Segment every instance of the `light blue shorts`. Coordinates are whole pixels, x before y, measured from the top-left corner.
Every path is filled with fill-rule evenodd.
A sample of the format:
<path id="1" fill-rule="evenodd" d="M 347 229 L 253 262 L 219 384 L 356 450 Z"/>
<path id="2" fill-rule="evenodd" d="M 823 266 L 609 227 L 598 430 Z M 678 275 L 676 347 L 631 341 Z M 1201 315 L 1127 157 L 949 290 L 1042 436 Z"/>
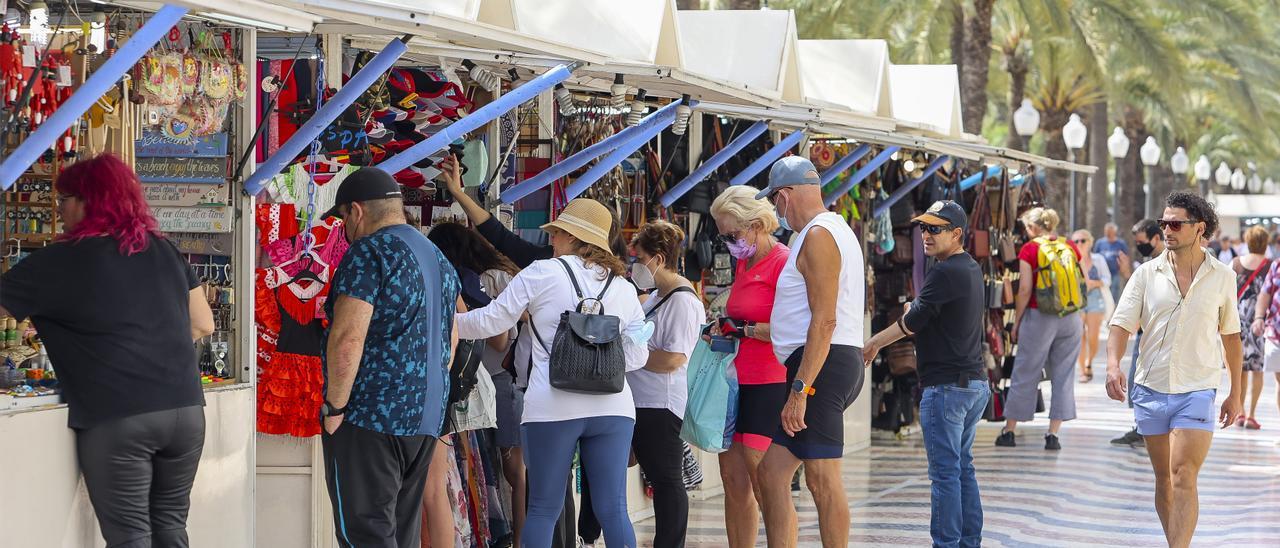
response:
<path id="1" fill-rule="evenodd" d="M 1179 394 L 1167 394 L 1155 391 L 1142 385 L 1135 385 L 1132 396 L 1138 433 L 1145 436 L 1164 435 L 1175 429 L 1193 429 L 1213 432 L 1215 428 L 1215 406 L 1216 390 L 1208 389 Z"/>
<path id="2" fill-rule="evenodd" d="M 1089 313 L 1104 313 L 1106 310 L 1106 302 L 1101 289 L 1096 288 L 1088 291 L 1086 298 L 1086 305 L 1082 312 Z"/>

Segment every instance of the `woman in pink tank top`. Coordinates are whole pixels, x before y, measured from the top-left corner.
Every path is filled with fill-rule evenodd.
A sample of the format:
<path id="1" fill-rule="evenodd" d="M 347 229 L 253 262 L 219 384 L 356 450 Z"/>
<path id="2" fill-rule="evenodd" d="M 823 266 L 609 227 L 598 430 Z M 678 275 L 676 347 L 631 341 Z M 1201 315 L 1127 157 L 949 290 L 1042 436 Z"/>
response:
<path id="1" fill-rule="evenodd" d="M 725 492 L 726 528 L 732 548 L 755 546 L 759 520 L 759 485 L 756 471 L 780 424 L 781 410 L 788 396 L 785 384 L 786 369 L 776 358 L 770 339 L 769 323 L 778 278 L 789 257 L 789 249 L 771 235 L 780 227 L 773 206 L 766 200 L 755 200 L 756 189 L 743 185 L 730 187 L 713 202 L 711 210 L 720 234 L 737 261 L 734 281 L 726 309 L 727 318 L 736 328 L 732 335 L 738 337 L 738 352 L 735 361 L 739 385 L 739 409 L 731 448 L 718 456 Z"/>

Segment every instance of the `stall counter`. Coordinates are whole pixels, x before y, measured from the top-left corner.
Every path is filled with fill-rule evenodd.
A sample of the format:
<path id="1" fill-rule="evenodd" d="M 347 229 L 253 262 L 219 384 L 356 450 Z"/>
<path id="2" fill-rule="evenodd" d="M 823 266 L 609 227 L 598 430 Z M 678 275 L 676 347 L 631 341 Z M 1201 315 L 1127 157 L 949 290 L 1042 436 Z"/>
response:
<path id="1" fill-rule="evenodd" d="M 4 471 L 0 484 L 0 546 L 85 548 L 105 546 L 76 461 L 74 433 L 67 427 L 67 407 L 63 404 L 0 413 L 0 470 Z M 248 383 L 206 390 L 206 441 L 193 491 L 188 530 L 192 546 L 248 547 L 253 545 L 253 489 L 255 406 L 256 390 Z"/>

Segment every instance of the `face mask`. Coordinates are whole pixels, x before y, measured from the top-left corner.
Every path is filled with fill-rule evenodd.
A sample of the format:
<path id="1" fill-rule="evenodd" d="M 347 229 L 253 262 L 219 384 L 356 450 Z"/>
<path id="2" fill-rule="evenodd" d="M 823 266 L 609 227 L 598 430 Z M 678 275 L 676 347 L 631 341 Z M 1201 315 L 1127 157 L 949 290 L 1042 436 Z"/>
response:
<path id="1" fill-rule="evenodd" d="M 656 287 L 656 281 L 654 275 L 646 265 L 637 261 L 631 265 L 631 279 L 640 290 L 649 290 Z"/>
<path id="2" fill-rule="evenodd" d="M 746 260 L 755 255 L 757 251 L 757 245 L 753 243 L 748 244 L 747 239 L 739 238 L 734 242 L 730 242 L 726 244 L 731 255 L 735 258 L 741 260 Z"/>
<path id="3" fill-rule="evenodd" d="M 786 231 L 790 232 L 794 232 L 788 223 L 783 209 L 775 207 L 777 210 L 777 214 L 781 228 Z"/>
<path id="4" fill-rule="evenodd" d="M 1151 256 L 1154 251 L 1154 246 L 1149 243 L 1137 243 L 1136 248 L 1140 255 L 1147 257 Z"/>

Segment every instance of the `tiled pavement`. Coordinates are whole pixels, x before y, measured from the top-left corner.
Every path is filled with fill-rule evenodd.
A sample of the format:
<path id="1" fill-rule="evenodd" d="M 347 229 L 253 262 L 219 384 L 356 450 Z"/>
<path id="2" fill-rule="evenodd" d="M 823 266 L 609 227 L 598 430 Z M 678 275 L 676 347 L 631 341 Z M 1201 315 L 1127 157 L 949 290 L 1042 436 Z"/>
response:
<path id="1" fill-rule="evenodd" d="M 1080 418 L 1062 428 L 1062 452 L 1044 452 L 1041 438 L 1048 422 L 1043 418 L 1021 427 L 1018 448 L 997 448 L 992 444 L 1000 425 L 982 423 L 974 449 L 985 513 L 984 546 L 1164 546 L 1164 538 L 1152 504 L 1151 474 L 1145 450 L 1111 447 L 1107 441 L 1129 428 L 1133 417 L 1126 406 L 1106 399 L 1103 375 L 1097 375 L 1091 384 L 1075 386 Z M 1214 443 L 1200 477 L 1201 516 L 1193 546 L 1280 546 L 1280 415 L 1276 407 L 1274 376 L 1269 376 L 1259 412 L 1260 432 L 1234 428 L 1215 433 Z M 929 545 L 929 483 L 922 441 L 918 433 L 899 441 L 874 441 L 872 448 L 845 456 L 844 477 L 852 511 L 851 546 Z M 689 548 L 726 547 L 721 497 L 691 502 Z M 795 497 L 800 513 L 800 546 L 820 546 L 816 512 L 807 490 Z M 652 521 L 636 524 L 641 544 L 652 537 Z"/>

